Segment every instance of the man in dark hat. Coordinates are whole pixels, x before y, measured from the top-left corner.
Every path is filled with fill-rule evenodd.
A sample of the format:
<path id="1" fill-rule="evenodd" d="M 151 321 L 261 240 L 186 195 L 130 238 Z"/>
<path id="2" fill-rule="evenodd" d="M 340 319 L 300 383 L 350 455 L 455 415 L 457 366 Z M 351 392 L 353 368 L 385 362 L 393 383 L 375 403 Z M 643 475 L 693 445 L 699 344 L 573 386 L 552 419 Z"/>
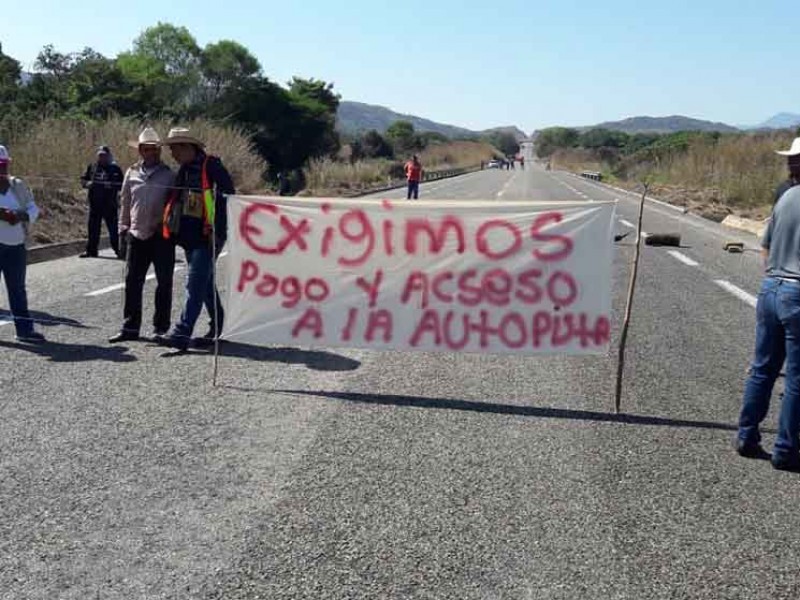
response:
<path id="1" fill-rule="evenodd" d="M 118 195 L 121 188 L 124 176 L 122 170 L 114 161 L 108 146 L 101 146 L 96 153 L 96 161 L 88 166 L 81 180 L 83 187 L 88 190 L 89 211 L 88 228 L 88 239 L 85 252 L 80 255 L 80 258 L 97 257 L 98 253 L 102 222 L 104 221 L 108 230 L 111 246 L 117 256 L 121 258 L 118 239 Z"/>

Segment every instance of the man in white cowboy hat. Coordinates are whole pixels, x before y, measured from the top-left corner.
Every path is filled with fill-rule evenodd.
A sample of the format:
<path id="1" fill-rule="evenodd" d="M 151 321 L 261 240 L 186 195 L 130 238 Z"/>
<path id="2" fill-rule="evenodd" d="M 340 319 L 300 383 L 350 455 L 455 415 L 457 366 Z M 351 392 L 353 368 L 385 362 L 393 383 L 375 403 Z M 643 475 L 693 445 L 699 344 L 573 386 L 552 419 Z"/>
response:
<path id="1" fill-rule="evenodd" d="M 123 313 L 124 318 L 122 330 L 110 339 L 111 343 L 135 340 L 139 338 L 142 318 L 142 301 L 143 289 L 148 269 L 152 264 L 156 275 L 155 308 L 153 319 L 154 336 L 158 339 L 168 333 L 171 319 L 173 275 L 175 260 L 175 250 L 174 243 L 164 238 L 162 231 L 162 218 L 165 204 L 174 182 L 174 173 L 161 159 L 161 139 L 154 129 L 147 127 L 141 132 L 137 141 L 128 142 L 130 146 L 138 150 L 141 159 L 126 172 L 121 191 L 121 210 L 119 220 L 119 237 L 126 240 L 127 252 L 126 260 L 125 299 Z"/>
<path id="2" fill-rule="evenodd" d="M 800 136 L 794 139 L 790 149 L 785 151 L 777 151 L 776 154 L 787 157 L 787 164 L 789 171 L 789 175 L 788 179 L 781 183 L 777 188 L 775 192 L 773 204 L 777 203 L 785 192 L 796 185 L 800 184 Z"/>
<path id="3" fill-rule="evenodd" d="M 185 305 L 179 321 L 164 340 L 167 345 L 182 351 L 187 350 L 197 320 L 205 304 L 211 319 L 209 332 L 196 342 L 205 346 L 213 342 L 221 333 L 223 325 L 223 312 L 214 279 L 214 272 L 216 259 L 227 238 L 226 196 L 235 193 L 232 179 L 219 158 L 205 153 L 205 144 L 185 128 L 173 128 L 164 143 L 170 147 L 173 157 L 180 166 L 175 183 L 176 190 L 169 196 L 164 213 L 164 236 L 173 240 L 184 249 L 188 268 Z"/>
<path id="4" fill-rule="evenodd" d="M 118 214 L 118 194 L 122 184 L 123 176 L 122 169 L 114 162 L 109 146 L 100 146 L 96 151 L 96 161 L 88 166 L 81 180 L 83 187 L 88 190 L 89 211 L 88 228 L 88 238 L 85 252 L 80 255 L 80 258 L 97 257 L 98 253 L 102 222 L 105 221 L 109 233 L 110 243 L 112 248 L 118 257 L 122 258 L 119 251 L 117 226 Z"/>
<path id="5" fill-rule="evenodd" d="M 771 459 L 774 467 L 781 470 L 800 471 L 800 185 L 791 185 L 781 195 L 774 208 L 761 243 L 766 266 L 766 272 L 758 299 L 755 352 L 745 389 L 737 439 L 737 451 L 741 456 L 757 458 L 765 454 L 760 445 L 761 437 L 759 427 L 767 415 L 774 385 L 785 362 L 786 377 L 776 439 Z M 800 155 L 800 141 L 796 140 L 791 150 L 779 153 L 792 159 Z"/>

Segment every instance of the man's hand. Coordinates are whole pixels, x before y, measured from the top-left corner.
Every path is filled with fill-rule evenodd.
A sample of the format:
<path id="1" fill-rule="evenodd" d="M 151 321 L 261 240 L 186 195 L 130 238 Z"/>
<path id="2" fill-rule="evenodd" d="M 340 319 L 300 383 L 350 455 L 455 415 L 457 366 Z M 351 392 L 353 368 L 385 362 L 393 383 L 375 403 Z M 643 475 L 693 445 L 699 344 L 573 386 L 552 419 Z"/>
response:
<path id="1" fill-rule="evenodd" d="M 16 211 L 9 210 L 10 209 L 5 209 L 0 209 L 0 219 L 12 225 L 16 225 L 19 221 Z"/>

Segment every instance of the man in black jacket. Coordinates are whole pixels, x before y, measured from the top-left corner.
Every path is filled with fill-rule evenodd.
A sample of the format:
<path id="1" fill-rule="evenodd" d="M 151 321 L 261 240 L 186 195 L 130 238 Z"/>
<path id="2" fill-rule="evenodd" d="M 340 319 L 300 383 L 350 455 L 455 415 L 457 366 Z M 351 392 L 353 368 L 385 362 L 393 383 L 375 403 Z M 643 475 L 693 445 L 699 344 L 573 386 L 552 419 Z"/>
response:
<path id="1" fill-rule="evenodd" d="M 209 313 L 211 321 L 208 333 L 196 342 L 203 345 L 211 344 L 221 333 L 223 325 L 223 310 L 215 284 L 214 275 L 216 260 L 227 237 L 227 196 L 235 193 L 234 186 L 230 175 L 219 158 L 206 154 L 203 142 L 191 135 L 188 129 L 172 128 L 164 144 L 170 147 L 174 159 L 180 166 L 175 182 L 176 189 L 166 204 L 164 219 L 164 237 L 173 240 L 184 249 L 188 268 L 185 303 L 180 319 L 168 336 L 163 338 L 164 343 L 179 350 L 187 350 L 197 320 L 204 304 Z"/>
<path id="2" fill-rule="evenodd" d="M 81 180 L 83 187 L 88 190 L 89 211 L 88 228 L 88 239 L 86 249 L 79 257 L 98 257 L 99 244 L 102 222 L 105 221 L 109 233 L 110 243 L 117 256 L 121 258 L 118 239 L 118 195 L 121 188 L 124 176 L 121 169 L 113 160 L 110 150 L 106 145 L 97 149 L 96 162 L 89 165 Z"/>

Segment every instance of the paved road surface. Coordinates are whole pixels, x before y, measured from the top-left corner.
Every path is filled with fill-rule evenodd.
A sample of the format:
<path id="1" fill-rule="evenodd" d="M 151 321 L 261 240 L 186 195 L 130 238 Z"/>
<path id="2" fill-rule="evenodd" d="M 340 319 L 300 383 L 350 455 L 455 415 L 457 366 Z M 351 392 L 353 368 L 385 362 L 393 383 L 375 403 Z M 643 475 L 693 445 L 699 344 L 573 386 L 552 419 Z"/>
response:
<path id="1" fill-rule="evenodd" d="M 800 478 L 772 470 L 767 462 L 738 459 L 730 447 L 752 341 L 759 272 L 755 252 L 729 256 L 720 250 L 725 239 L 742 239 L 715 225 L 651 204 L 643 222 L 646 232 L 679 231 L 686 246 L 678 252 L 645 247 L 631 333 L 623 419 L 611 417 L 614 358 L 540 358 L 227 348 L 219 389 L 206 384 L 212 360 L 202 353 L 163 359 L 162 349 L 144 342 L 112 347 L 104 343 L 120 323 L 122 265 L 118 261 L 66 259 L 33 266 L 28 274 L 31 303 L 52 343 L 40 349 L 16 347 L 11 326 L 0 326 L 0 599 L 174 598 L 409 598 L 498 599 L 799 598 Z M 486 171 L 422 186 L 422 197 L 528 200 L 620 200 L 618 232 L 629 230 L 637 213 L 634 199 L 569 175 L 529 168 L 525 171 Z M 631 248 L 620 246 L 615 264 L 616 336 L 623 305 Z"/>

